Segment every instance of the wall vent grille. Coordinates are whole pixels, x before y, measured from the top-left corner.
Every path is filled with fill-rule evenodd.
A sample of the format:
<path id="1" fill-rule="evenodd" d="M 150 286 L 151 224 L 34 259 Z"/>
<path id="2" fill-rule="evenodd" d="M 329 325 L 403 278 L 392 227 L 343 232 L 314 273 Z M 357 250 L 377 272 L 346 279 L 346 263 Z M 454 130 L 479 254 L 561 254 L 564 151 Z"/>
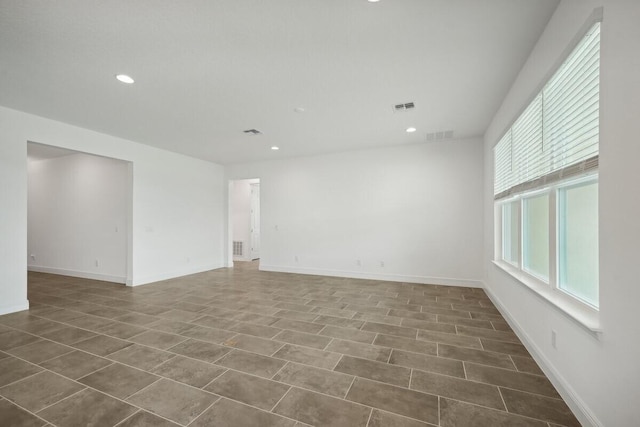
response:
<path id="1" fill-rule="evenodd" d="M 426 138 L 427 142 L 439 141 L 441 140 L 452 139 L 453 137 L 454 132 L 451 130 L 448 130 L 444 131 L 440 131 L 428 133 L 426 134 Z"/>
<path id="2" fill-rule="evenodd" d="M 233 255 L 236 256 L 244 256 L 244 248 L 243 241 L 233 241 Z"/>
<path id="3" fill-rule="evenodd" d="M 407 111 L 415 108 L 415 106 L 414 102 L 407 102 L 409 103 L 405 103 L 395 104 L 393 107 L 393 111 L 396 112 L 405 112 Z"/>

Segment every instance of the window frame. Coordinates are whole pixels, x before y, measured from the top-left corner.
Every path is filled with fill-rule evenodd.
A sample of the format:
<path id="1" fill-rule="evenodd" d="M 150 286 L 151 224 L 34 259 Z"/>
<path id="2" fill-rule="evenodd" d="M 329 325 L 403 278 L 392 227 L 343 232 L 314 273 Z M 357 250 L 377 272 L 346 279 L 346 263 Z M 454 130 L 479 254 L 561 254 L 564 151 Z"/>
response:
<path id="1" fill-rule="evenodd" d="M 496 238 L 495 239 L 494 264 L 541 297 L 549 302 L 567 314 L 579 323 L 593 332 L 601 332 L 599 321 L 599 308 L 573 295 L 559 286 L 559 241 L 557 237 L 559 232 L 559 215 L 558 204 L 559 192 L 565 189 L 582 185 L 599 184 L 599 177 L 597 171 L 585 175 L 557 182 L 544 188 L 520 193 L 508 198 L 495 201 Z M 547 193 L 549 201 L 549 279 L 546 281 L 524 269 L 523 251 L 524 241 L 523 236 L 524 206 L 525 200 L 539 196 Z M 503 215 L 503 205 L 518 201 L 519 205 L 517 212 L 519 228 L 518 263 L 514 264 L 504 258 L 502 245 Z"/>

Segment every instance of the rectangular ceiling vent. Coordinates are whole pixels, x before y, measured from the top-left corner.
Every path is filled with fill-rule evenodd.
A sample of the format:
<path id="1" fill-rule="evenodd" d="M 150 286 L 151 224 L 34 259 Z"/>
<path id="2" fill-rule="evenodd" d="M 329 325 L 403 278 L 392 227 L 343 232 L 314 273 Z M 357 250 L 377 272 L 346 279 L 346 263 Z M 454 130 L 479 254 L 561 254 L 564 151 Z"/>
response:
<path id="1" fill-rule="evenodd" d="M 397 113 L 398 112 L 405 112 L 411 110 L 415 108 L 415 106 L 414 102 L 409 102 L 407 103 L 395 104 L 393 107 L 393 111 Z"/>
<path id="2" fill-rule="evenodd" d="M 426 138 L 427 142 L 431 142 L 436 141 L 451 139 L 453 138 L 453 130 L 449 130 L 445 131 L 442 131 L 427 133 Z"/>
<path id="3" fill-rule="evenodd" d="M 254 135 L 259 135 L 263 133 L 256 129 L 249 129 L 247 130 L 242 131 L 247 134 Z"/>

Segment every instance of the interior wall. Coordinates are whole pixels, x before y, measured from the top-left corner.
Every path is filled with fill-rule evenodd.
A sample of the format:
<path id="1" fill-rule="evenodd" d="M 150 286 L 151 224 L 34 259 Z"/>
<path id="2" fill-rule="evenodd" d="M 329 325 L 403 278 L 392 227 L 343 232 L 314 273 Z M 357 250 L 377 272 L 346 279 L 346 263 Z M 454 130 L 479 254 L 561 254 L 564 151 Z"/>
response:
<path id="1" fill-rule="evenodd" d="M 238 180 L 232 181 L 233 189 L 230 200 L 232 208 L 232 241 L 244 241 L 244 256 L 233 256 L 234 260 L 247 261 L 251 261 L 251 184 L 259 181 L 257 179 L 248 179 L 244 180 Z"/>
<path id="2" fill-rule="evenodd" d="M 126 162 L 83 154 L 74 154 L 55 158 L 28 162 L 28 270 L 83 277 L 122 283 L 126 283 L 128 250 L 127 246 L 128 188 L 128 166 Z"/>
<path id="3" fill-rule="evenodd" d="M 27 255 L 27 141 L 31 141 L 126 161 L 133 163 L 132 227 L 132 284 L 137 285 L 220 267 L 224 265 L 224 211 L 223 166 L 185 156 L 6 108 L 0 106 L 0 236 L 0 314 L 27 308 L 26 287 Z"/>
<path id="4" fill-rule="evenodd" d="M 637 424 L 637 399 L 640 394 L 640 324 L 637 320 L 637 302 L 640 298 L 637 269 L 640 234 L 640 200 L 635 194 L 640 178 L 640 170 L 636 164 L 640 154 L 640 120 L 640 51 L 637 44 L 640 39 L 640 2 L 629 0 L 607 0 L 593 1 L 563 0 L 548 25 L 485 135 L 485 246 L 484 257 L 486 289 L 509 318 L 519 334 L 585 426 L 629 426 Z M 599 213 L 600 277 L 600 319 L 603 332 L 599 335 L 591 333 L 492 264 L 494 227 L 493 216 L 493 160 L 492 147 L 510 123 L 526 104 L 595 8 L 604 5 L 601 32 Z M 557 331 L 557 349 L 551 346 L 551 329 Z"/>
<path id="5" fill-rule="evenodd" d="M 261 187 L 261 269 L 265 270 L 417 282 L 480 286 L 482 274 L 482 181 L 483 157 L 482 140 L 467 139 L 348 152 L 309 157 L 233 165 L 227 167 L 227 177 L 232 180 L 259 176 Z"/>

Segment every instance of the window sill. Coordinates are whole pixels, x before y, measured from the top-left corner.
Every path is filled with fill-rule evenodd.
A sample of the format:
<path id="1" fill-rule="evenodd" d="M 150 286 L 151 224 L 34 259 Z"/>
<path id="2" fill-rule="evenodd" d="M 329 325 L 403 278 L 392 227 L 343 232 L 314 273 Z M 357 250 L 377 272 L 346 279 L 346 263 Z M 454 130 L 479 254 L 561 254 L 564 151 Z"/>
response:
<path id="1" fill-rule="evenodd" d="M 592 333 L 598 334 L 602 333 L 598 311 L 583 304 L 558 290 L 552 288 L 548 285 L 523 272 L 519 269 L 503 261 L 492 260 L 493 264 L 533 292 Z"/>

